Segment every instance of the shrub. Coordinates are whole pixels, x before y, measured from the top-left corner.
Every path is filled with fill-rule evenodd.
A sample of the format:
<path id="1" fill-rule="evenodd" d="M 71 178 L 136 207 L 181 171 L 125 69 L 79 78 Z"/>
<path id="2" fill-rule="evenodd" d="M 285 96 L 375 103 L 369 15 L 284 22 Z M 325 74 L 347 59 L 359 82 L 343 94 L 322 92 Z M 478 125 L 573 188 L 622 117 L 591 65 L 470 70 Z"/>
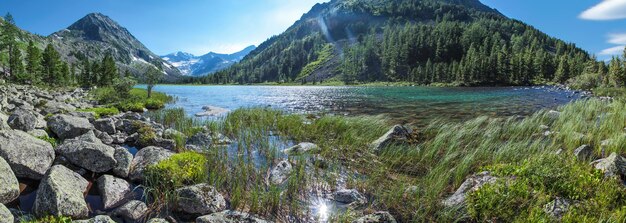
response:
<path id="1" fill-rule="evenodd" d="M 54 216 L 47 216 L 42 218 L 34 220 L 27 220 L 22 222 L 25 223 L 71 223 L 72 221 L 73 220 L 69 217 L 65 217 L 61 216 L 60 217 Z"/>
<path id="2" fill-rule="evenodd" d="M 145 103 L 145 107 L 148 109 L 152 109 L 154 110 L 163 108 L 165 105 L 165 103 L 164 102 L 157 99 L 151 98 L 147 99 L 146 99 Z"/>
<path id="3" fill-rule="evenodd" d="M 118 104 L 117 107 L 119 110 L 124 111 L 140 112 L 144 112 L 144 104 L 140 102 L 132 102 L 126 101 L 128 102 L 123 102 Z"/>
<path id="4" fill-rule="evenodd" d="M 204 155 L 194 152 L 183 152 L 172 156 L 168 159 L 160 162 L 154 165 L 149 166 L 146 171 L 148 186 L 167 191 L 175 189 L 185 185 L 191 185 L 206 182 L 208 176 L 207 159 Z"/>
<path id="5" fill-rule="evenodd" d="M 124 77 L 119 79 L 114 83 L 113 88 L 118 94 L 120 98 L 126 98 L 130 97 L 130 93 L 133 88 L 136 84 L 137 82 L 133 79 L 130 77 Z"/>

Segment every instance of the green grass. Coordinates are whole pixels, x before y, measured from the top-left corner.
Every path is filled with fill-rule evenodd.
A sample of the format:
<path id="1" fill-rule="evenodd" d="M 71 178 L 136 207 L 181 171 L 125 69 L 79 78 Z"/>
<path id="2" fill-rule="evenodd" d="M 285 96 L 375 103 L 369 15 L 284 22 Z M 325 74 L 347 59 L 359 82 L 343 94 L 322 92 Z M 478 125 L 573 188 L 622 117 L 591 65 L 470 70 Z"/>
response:
<path id="1" fill-rule="evenodd" d="M 367 146 L 392 126 L 384 120 L 364 117 L 347 117 L 327 115 L 318 118 L 286 113 L 271 109 L 257 108 L 237 109 L 220 120 L 204 121 L 188 117 L 182 109 L 167 109 L 150 113 L 153 119 L 188 136 L 200 131 L 204 125 L 214 132 L 220 132 L 236 141 L 235 156 L 229 156 L 228 147 L 213 146 L 207 150 L 207 182 L 214 186 L 227 197 L 233 209 L 251 212 L 276 221 L 287 221 L 286 216 L 301 216 L 311 187 L 315 188 L 314 179 L 322 180 L 331 185 L 337 185 L 332 173 L 344 168 L 360 174 L 347 176 L 348 188 L 356 188 L 369 198 L 365 210 L 389 210 L 400 222 L 451 222 L 460 220 L 473 222 L 501 219 L 520 222 L 550 221 L 541 208 L 557 196 L 579 201 L 578 205 L 564 217 L 564 222 L 585 219 L 591 222 L 603 221 L 610 222 L 624 218 L 626 211 L 624 207 L 625 189 L 616 179 L 605 179 L 586 162 L 576 160 L 572 154 L 573 150 L 584 144 L 594 148 L 594 156 L 602 157 L 614 152 L 625 155 L 626 102 L 619 99 L 612 102 L 591 99 L 578 101 L 559 108 L 561 115 L 554 120 L 544 112 L 539 112 L 523 119 L 479 117 L 462 123 L 439 120 L 415 131 L 416 141 L 406 145 L 393 145 L 375 155 Z M 324 170 L 309 172 L 304 167 L 304 157 L 291 157 L 294 170 L 284 186 L 268 186 L 265 181 L 268 171 L 280 160 L 279 151 L 271 142 L 270 135 L 276 135 L 294 142 L 313 142 L 320 146 L 319 155 L 329 163 Z M 514 182 L 504 180 L 473 193 L 469 198 L 467 211 L 459 214 L 458 210 L 443 207 L 441 201 L 452 194 L 468 176 L 488 169 L 503 179 L 515 178 Z M 337 213 L 334 218 L 343 222 L 350 222 L 357 216 L 349 213 Z M 540 125 L 547 125 L 554 134 L 546 137 Z M 254 151 L 266 161 L 255 164 Z M 417 190 L 408 194 L 404 190 L 414 185 Z M 604 140 L 611 140 L 610 144 L 601 147 Z M 561 155 L 552 155 L 562 149 Z"/>
<path id="2" fill-rule="evenodd" d="M 114 107 L 122 111 L 144 112 L 144 108 L 151 109 L 158 109 L 163 108 L 166 103 L 172 102 L 174 98 L 163 93 L 159 92 L 152 92 L 151 98 L 147 98 L 147 90 L 136 88 L 132 89 L 129 93 L 130 96 L 122 96 L 112 88 L 108 87 L 93 89 L 90 95 L 102 105 L 109 105 L 110 107 Z"/>
<path id="3" fill-rule="evenodd" d="M 105 116 L 111 116 L 119 114 L 120 112 L 117 108 L 113 107 L 97 107 L 95 108 L 83 109 L 79 109 L 76 111 L 85 112 L 90 112 L 94 113 L 95 118 L 98 119 Z"/>
<path id="4" fill-rule="evenodd" d="M 604 87 L 601 87 L 593 89 L 593 94 L 594 92 L 595 96 L 602 96 L 617 97 L 624 98 L 626 95 L 626 88 L 620 88 Z"/>
<path id="5" fill-rule="evenodd" d="M 45 217 L 33 220 L 22 221 L 19 223 L 71 223 L 72 221 L 73 220 L 69 217 L 65 217 L 61 216 L 61 217 L 52 216 L 48 216 L 46 217 Z"/>

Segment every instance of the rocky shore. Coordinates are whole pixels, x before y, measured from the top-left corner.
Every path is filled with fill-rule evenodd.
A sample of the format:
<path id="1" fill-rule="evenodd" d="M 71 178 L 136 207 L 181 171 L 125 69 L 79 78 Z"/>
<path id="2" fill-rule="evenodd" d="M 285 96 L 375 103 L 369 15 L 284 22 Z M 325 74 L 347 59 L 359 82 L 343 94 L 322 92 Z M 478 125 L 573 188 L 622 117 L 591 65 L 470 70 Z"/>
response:
<path id="1" fill-rule="evenodd" d="M 178 198 L 176 203 L 169 206 L 173 214 L 162 215 L 151 210 L 152 204 L 147 202 L 142 186 L 146 179 L 145 172 L 147 168 L 176 154 L 176 136 L 183 134 L 153 121 L 142 114 L 129 112 L 100 118 L 95 113 L 83 111 L 99 106 L 96 102 L 88 99 L 88 93 L 81 89 L 66 91 L 48 91 L 31 86 L 0 85 L 0 223 L 31 221 L 50 216 L 69 217 L 75 222 L 149 222 L 153 223 L 162 222 L 271 222 L 250 214 L 228 209 L 228 199 L 212 186 L 204 183 L 177 188 L 175 192 Z M 214 142 L 229 144 L 231 139 L 205 129 L 186 140 L 185 150 L 198 151 Z M 278 163 L 268 174 L 268 184 L 282 184 L 293 169 L 289 160 Z M 364 203 L 366 198 L 354 189 L 344 189 L 331 192 L 336 201 L 348 204 Z M 356 222 L 396 222 L 388 212 L 377 212 L 358 218 Z M 317 145 L 310 143 L 301 143 L 284 151 L 285 154 L 295 154 L 317 149 Z M 391 141 L 382 137 L 375 146 L 382 147 Z"/>

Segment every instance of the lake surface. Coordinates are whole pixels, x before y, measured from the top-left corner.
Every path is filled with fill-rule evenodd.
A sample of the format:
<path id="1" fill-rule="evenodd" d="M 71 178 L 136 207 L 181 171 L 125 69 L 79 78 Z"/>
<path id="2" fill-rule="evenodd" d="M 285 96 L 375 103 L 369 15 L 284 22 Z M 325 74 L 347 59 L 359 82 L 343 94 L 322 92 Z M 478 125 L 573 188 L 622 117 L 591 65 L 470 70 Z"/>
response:
<path id="1" fill-rule="evenodd" d="M 424 124 L 436 118 L 443 118 L 451 120 L 460 121 L 483 115 L 496 116 L 528 115 L 541 109 L 554 108 L 580 98 L 580 95 L 572 91 L 559 90 L 552 87 L 456 87 L 449 88 L 427 87 L 366 87 L 322 86 L 199 86 L 159 85 L 153 89 L 177 97 L 177 101 L 168 107 L 183 107 L 190 116 L 202 111 L 203 106 L 208 105 L 226 108 L 230 110 L 245 107 L 269 107 L 295 113 L 327 113 L 352 116 L 359 115 L 368 115 L 381 116 L 398 123 L 409 123 Z M 137 86 L 145 89 L 145 84 Z"/>

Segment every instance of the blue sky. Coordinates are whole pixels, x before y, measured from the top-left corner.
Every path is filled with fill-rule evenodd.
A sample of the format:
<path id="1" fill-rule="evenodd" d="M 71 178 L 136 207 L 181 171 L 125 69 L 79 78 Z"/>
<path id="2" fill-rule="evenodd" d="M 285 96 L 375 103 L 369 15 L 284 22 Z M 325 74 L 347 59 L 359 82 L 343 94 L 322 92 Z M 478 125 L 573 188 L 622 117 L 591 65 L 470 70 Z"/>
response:
<path id="1" fill-rule="evenodd" d="M 316 3 L 327 0 L 159 0 L 0 0 L 0 13 L 12 12 L 18 25 L 24 29 L 38 34 L 45 35 L 63 29 L 90 12 L 100 12 L 111 17 L 130 30 L 136 37 L 157 54 L 164 54 L 177 51 L 185 51 L 199 55 L 210 51 L 228 53 L 240 50 L 249 45 L 257 45 L 273 35 L 280 34 Z M 612 54 L 621 54 L 621 50 L 626 43 L 626 0 L 480 0 L 485 4 L 495 8 L 509 17 L 521 20 L 551 35 L 576 44 L 586 50 L 602 59 L 610 58 Z"/>

